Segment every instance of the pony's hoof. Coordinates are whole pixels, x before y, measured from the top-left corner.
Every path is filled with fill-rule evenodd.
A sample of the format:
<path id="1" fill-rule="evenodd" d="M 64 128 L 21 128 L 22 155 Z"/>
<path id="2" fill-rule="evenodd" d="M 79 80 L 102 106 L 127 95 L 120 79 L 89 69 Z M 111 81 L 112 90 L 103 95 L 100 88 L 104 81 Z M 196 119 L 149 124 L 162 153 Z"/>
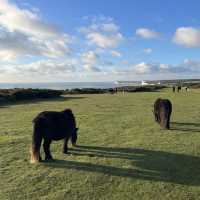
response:
<path id="1" fill-rule="evenodd" d="M 62 152 L 67 155 L 69 155 L 72 154 L 67 151 Z"/>
<path id="2" fill-rule="evenodd" d="M 75 147 L 77 146 L 76 143 L 72 143 L 72 146 Z"/>
<path id="3" fill-rule="evenodd" d="M 53 161 L 53 159 L 50 155 L 49 157 L 45 157 L 45 161 Z"/>
<path id="4" fill-rule="evenodd" d="M 73 154 L 71 153 L 67 151 L 68 152 L 62 152 L 66 155 L 71 156 Z"/>
<path id="5" fill-rule="evenodd" d="M 44 162 L 53 162 L 55 160 L 53 159 L 45 159 Z"/>

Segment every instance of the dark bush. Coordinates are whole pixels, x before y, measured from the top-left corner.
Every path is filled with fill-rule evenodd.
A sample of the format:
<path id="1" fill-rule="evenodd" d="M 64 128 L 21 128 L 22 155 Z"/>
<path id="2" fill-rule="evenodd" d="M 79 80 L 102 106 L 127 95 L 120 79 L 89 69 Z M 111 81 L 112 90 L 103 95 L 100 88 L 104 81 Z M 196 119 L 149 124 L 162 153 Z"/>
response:
<path id="1" fill-rule="evenodd" d="M 156 86 L 143 86 L 145 87 L 139 86 L 130 86 L 114 88 L 101 89 L 99 88 L 85 88 L 79 89 L 81 88 L 69 89 L 64 90 L 66 91 L 60 90 L 40 89 L 16 89 L 18 88 L 12 89 L 0 89 L 0 102 L 12 101 L 27 100 L 39 99 L 48 98 L 54 98 L 59 97 L 63 94 L 67 94 L 71 95 L 76 94 L 101 94 L 106 93 L 113 94 L 117 91 L 118 92 L 126 91 L 124 92 L 152 92 L 165 88 L 165 86 L 158 86 L 154 85 Z"/>
<path id="2" fill-rule="evenodd" d="M 108 92 L 108 89 L 104 89 L 96 88 L 98 89 L 94 88 L 85 88 L 79 89 L 81 88 L 74 88 L 76 89 L 67 90 L 66 89 L 64 93 L 67 94 L 100 94 Z"/>
<path id="3" fill-rule="evenodd" d="M 39 98 L 52 98 L 59 97 L 64 92 L 56 90 L 40 89 L 19 89 L 21 90 L 17 90 L 13 92 L 12 96 L 17 100 L 19 100 L 34 99 Z"/>
<path id="4" fill-rule="evenodd" d="M 7 89 L 9 90 L 2 89 L 4 90 L 0 90 L 0 99 L 1 101 L 5 101 L 16 100 L 16 101 L 21 100 L 29 100 L 41 98 L 54 98 L 58 97 L 63 94 L 63 91 L 56 90 L 42 89 Z"/>
<path id="5" fill-rule="evenodd" d="M 113 88 L 102 89 L 100 88 L 82 88 L 68 89 L 64 91 L 64 94 L 100 94 L 107 93 L 114 94 L 116 91 L 121 92 L 123 91 L 128 92 L 153 92 L 165 88 L 165 86 L 160 86 L 162 85 L 156 86 L 157 85 L 153 86 L 129 86 Z"/>
<path id="6" fill-rule="evenodd" d="M 148 86 L 131 86 L 119 87 L 118 86 L 117 91 L 132 92 L 153 92 L 158 91 L 162 89 L 166 88 L 166 86 L 160 85 L 152 85 Z"/>

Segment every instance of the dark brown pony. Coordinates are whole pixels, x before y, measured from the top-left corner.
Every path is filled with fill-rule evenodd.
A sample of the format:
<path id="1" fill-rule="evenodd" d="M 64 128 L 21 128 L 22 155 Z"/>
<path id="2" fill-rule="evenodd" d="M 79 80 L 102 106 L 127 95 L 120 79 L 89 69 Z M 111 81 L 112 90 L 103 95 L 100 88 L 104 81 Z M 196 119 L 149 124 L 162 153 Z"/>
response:
<path id="1" fill-rule="evenodd" d="M 175 86 L 172 87 L 173 92 L 175 92 Z"/>
<path id="2" fill-rule="evenodd" d="M 33 121 L 33 136 L 32 140 L 31 157 L 31 163 L 36 163 L 42 160 L 40 154 L 40 149 L 42 141 L 44 139 L 43 146 L 45 154 L 45 160 L 51 160 L 52 156 L 50 152 L 50 145 L 53 140 L 59 140 L 64 139 L 63 152 L 64 153 L 66 154 L 68 150 L 67 143 L 68 145 L 68 140 L 71 138 L 72 145 L 74 146 L 76 145 L 78 128 L 76 128 L 76 123 L 75 118 L 71 110 L 69 109 L 65 109 L 65 110 L 60 112 L 52 111 L 46 111 L 39 113 Z"/>
<path id="3" fill-rule="evenodd" d="M 161 127 L 167 129 L 171 128 L 170 127 L 170 118 L 172 110 L 172 106 L 171 102 L 167 99 L 163 99 L 159 98 L 155 101 L 154 106 L 154 113 L 155 121 L 160 124 Z"/>
<path id="4" fill-rule="evenodd" d="M 178 86 L 177 88 L 177 92 L 181 91 L 181 86 Z"/>

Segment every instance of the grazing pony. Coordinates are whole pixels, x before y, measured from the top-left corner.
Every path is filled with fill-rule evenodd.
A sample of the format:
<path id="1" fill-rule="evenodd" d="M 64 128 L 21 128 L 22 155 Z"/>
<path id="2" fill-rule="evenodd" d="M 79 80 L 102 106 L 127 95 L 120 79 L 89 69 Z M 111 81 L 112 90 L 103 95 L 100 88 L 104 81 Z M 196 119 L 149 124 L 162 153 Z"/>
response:
<path id="1" fill-rule="evenodd" d="M 181 86 L 178 86 L 177 88 L 177 92 L 181 91 Z"/>
<path id="2" fill-rule="evenodd" d="M 108 92 L 111 94 L 115 94 L 117 92 L 116 89 L 111 88 L 107 90 L 109 91 Z"/>
<path id="3" fill-rule="evenodd" d="M 52 111 L 45 111 L 38 114 L 33 121 L 33 135 L 32 139 L 31 158 L 31 163 L 36 163 L 42 160 L 40 154 L 40 148 L 42 140 L 44 140 L 43 145 L 44 150 L 45 154 L 45 160 L 49 160 L 53 159 L 51 154 L 50 151 L 50 145 L 53 140 L 59 140 L 64 139 L 63 152 L 63 153 L 67 154 L 68 149 L 67 144 L 68 144 L 68 140 L 71 138 L 72 145 L 74 146 L 76 145 L 78 128 L 76 128 L 76 123 L 75 118 L 71 110 L 69 109 L 64 109 L 66 110 L 60 112 Z"/>
<path id="4" fill-rule="evenodd" d="M 175 92 L 175 86 L 172 87 L 173 92 Z"/>
<path id="5" fill-rule="evenodd" d="M 161 127 L 165 129 L 169 129 L 170 127 L 170 118 L 172 110 L 172 106 L 171 102 L 167 99 L 163 99 L 159 98 L 155 101 L 154 106 L 154 113 L 155 121 L 160 124 Z"/>

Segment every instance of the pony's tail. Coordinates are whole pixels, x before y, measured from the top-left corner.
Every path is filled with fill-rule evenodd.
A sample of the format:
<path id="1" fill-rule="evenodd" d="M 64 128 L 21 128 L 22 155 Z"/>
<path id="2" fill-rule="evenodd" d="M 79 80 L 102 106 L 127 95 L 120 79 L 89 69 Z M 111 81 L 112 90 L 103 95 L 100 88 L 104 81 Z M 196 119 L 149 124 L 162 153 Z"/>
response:
<path id="1" fill-rule="evenodd" d="M 39 121 L 35 121 L 37 122 L 34 122 L 33 134 L 32 141 L 32 145 L 30 151 L 31 156 L 30 163 L 39 163 L 37 162 L 41 161 L 40 152 L 40 148 L 42 140 L 42 135 L 41 137 L 40 130 Z"/>

